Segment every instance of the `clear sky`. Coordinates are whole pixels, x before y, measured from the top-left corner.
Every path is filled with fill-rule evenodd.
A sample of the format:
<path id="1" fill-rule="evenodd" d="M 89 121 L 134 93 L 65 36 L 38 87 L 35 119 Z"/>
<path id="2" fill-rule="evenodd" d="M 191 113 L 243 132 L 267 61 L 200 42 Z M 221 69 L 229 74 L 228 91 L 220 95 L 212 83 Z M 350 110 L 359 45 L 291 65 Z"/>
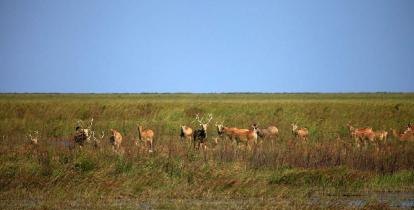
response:
<path id="1" fill-rule="evenodd" d="M 161 0 L 119 0 L 108 1 L 102 0 L 0 0 L 0 92 L 374 92 L 379 91 L 414 92 L 414 0 L 288 0 L 284 1 L 274 0 L 205 0 L 199 1 Z"/>

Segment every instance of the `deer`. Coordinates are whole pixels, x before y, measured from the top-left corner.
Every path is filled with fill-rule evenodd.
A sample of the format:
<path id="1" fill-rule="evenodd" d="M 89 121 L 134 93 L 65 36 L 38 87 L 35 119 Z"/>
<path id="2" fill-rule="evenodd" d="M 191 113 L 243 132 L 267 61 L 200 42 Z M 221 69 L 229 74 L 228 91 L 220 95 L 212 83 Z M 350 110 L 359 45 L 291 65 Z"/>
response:
<path id="1" fill-rule="evenodd" d="M 238 128 L 232 127 L 228 127 L 224 126 L 224 121 L 220 123 L 218 122 L 216 122 L 215 127 L 216 125 L 218 135 L 221 137 L 226 138 L 230 138 L 228 139 L 233 140 L 234 135 L 233 132 Z"/>
<path id="2" fill-rule="evenodd" d="M 110 137 L 110 142 L 114 151 L 118 151 L 120 148 L 122 141 L 122 137 L 121 133 L 114 129 L 110 129 L 110 130 L 112 134 Z"/>
<path id="3" fill-rule="evenodd" d="M 414 141 L 414 131 L 411 130 L 407 131 L 407 130 L 402 133 L 398 133 L 395 129 L 392 129 L 392 132 L 394 136 L 395 137 L 401 141 Z"/>
<path id="4" fill-rule="evenodd" d="M 248 147 L 249 151 L 251 149 L 251 145 L 256 144 L 257 144 L 257 137 L 258 137 L 257 133 L 257 129 L 256 124 L 252 124 L 250 129 L 234 129 L 232 133 L 233 133 L 233 135 L 236 140 L 237 144 L 241 143 L 241 142 L 245 143 L 246 147 Z"/>
<path id="5" fill-rule="evenodd" d="M 93 118 L 91 118 L 90 123 L 88 126 L 89 127 L 84 128 L 83 123 L 81 120 L 78 120 L 77 125 L 76 129 L 75 127 L 76 132 L 75 137 L 74 136 L 76 144 L 77 143 L 81 146 L 83 146 L 84 142 L 90 142 L 92 136 L 92 132 Z"/>
<path id="6" fill-rule="evenodd" d="M 292 128 L 292 134 L 297 138 L 298 136 L 301 140 L 306 141 L 308 139 L 309 133 L 308 129 L 303 127 L 299 128 L 297 124 L 295 123 L 293 123 L 291 124 Z"/>
<path id="7" fill-rule="evenodd" d="M 182 141 L 185 137 L 185 139 L 189 139 L 191 142 L 191 140 L 193 133 L 193 129 L 190 127 L 183 125 L 181 125 L 180 128 L 180 137 Z"/>
<path id="8" fill-rule="evenodd" d="M 203 149 L 206 149 L 206 144 L 205 146 L 207 139 L 207 131 L 208 125 L 213 118 L 212 113 L 208 114 L 209 119 L 207 121 L 203 122 L 203 118 L 201 119 L 199 118 L 199 114 L 196 114 L 196 119 L 198 122 L 200 126 L 200 128 L 195 130 L 193 133 L 193 135 L 194 149 L 198 149 L 197 150 L 202 146 Z"/>
<path id="9" fill-rule="evenodd" d="M 88 134 L 83 131 L 85 130 L 81 129 L 78 125 L 76 128 L 76 132 L 73 137 L 74 142 L 79 145 L 80 148 L 82 148 L 88 137 Z"/>
<path id="10" fill-rule="evenodd" d="M 374 142 L 375 138 L 375 134 L 372 128 L 370 127 L 359 128 L 355 128 L 349 123 L 348 122 L 347 126 L 350 133 L 351 137 L 355 139 L 356 142 L 358 147 L 360 147 L 360 142 L 364 142 L 366 139 L 372 142 Z"/>
<path id="11" fill-rule="evenodd" d="M 258 136 L 259 137 L 263 139 L 277 137 L 279 132 L 277 127 L 275 126 L 268 126 L 268 127 L 263 129 L 259 128 L 257 128 L 257 132 Z"/>
<path id="12" fill-rule="evenodd" d="M 150 129 L 143 129 L 143 127 L 139 125 L 138 126 L 138 134 L 139 140 L 143 141 L 144 142 L 148 145 L 149 149 L 148 151 L 151 153 L 153 152 L 154 148 L 153 141 L 154 135 L 154 131 Z M 138 143 L 139 142 L 136 142 L 136 146 Z"/>
<path id="13" fill-rule="evenodd" d="M 408 124 L 405 131 L 404 132 L 404 133 L 408 132 L 412 131 L 410 132 L 414 131 L 414 124 L 408 123 Z"/>
<path id="14" fill-rule="evenodd" d="M 29 139 L 31 144 L 36 145 L 38 144 L 39 133 L 40 132 L 36 130 L 36 131 L 33 132 L 33 136 L 31 132 L 30 132 L 26 135 L 28 139 Z"/>

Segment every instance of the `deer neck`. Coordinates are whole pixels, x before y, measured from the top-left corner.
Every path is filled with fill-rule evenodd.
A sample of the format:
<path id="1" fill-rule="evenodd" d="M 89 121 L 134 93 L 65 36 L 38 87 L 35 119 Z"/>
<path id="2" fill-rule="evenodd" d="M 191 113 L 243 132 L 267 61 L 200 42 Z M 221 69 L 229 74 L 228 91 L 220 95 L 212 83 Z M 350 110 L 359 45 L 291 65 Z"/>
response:
<path id="1" fill-rule="evenodd" d="M 258 135 L 257 134 L 257 129 L 255 128 L 253 128 L 252 133 L 253 131 L 253 136 L 256 140 Z"/>

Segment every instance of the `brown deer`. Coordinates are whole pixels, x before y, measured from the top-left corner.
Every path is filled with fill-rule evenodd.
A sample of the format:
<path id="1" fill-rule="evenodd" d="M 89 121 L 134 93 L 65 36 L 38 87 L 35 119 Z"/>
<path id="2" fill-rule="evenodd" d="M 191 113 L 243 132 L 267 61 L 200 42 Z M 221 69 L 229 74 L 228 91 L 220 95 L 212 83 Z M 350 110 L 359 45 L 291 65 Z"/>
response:
<path id="1" fill-rule="evenodd" d="M 216 122 L 216 126 L 218 135 L 223 138 L 229 138 L 229 140 L 233 140 L 234 135 L 233 132 L 238 128 L 232 127 L 228 127 L 224 126 L 224 121 L 220 123 L 218 122 Z"/>
<path id="2" fill-rule="evenodd" d="M 392 132 L 394 136 L 395 137 L 401 141 L 414 141 L 414 131 L 410 130 L 411 131 L 406 131 L 402 133 L 398 133 L 395 129 L 392 129 Z"/>
<path id="3" fill-rule="evenodd" d="M 251 129 L 234 129 L 233 131 L 233 135 L 236 140 L 237 144 L 241 143 L 245 143 L 246 147 L 250 150 L 252 145 L 255 144 L 257 144 L 257 137 L 258 137 L 257 133 L 257 129 L 256 124 L 251 125 Z"/>
<path id="4" fill-rule="evenodd" d="M 361 146 L 360 143 L 366 143 L 365 140 L 370 140 L 368 141 L 374 142 L 375 138 L 375 134 L 372 128 L 368 127 L 362 128 L 355 128 L 349 123 L 348 122 L 347 126 L 349 130 L 351 137 L 355 139 L 357 146 L 359 147 Z"/>
<path id="5" fill-rule="evenodd" d="M 112 144 L 113 148 L 114 151 L 118 151 L 120 148 L 122 141 L 122 137 L 121 133 L 114 129 L 110 129 L 110 130 L 112 134 L 110 137 L 110 143 Z"/>
<path id="6" fill-rule="evenodd" d="M 154 151 L 154 146 L 153 142 L 154 136 L 154 131 L 150 129 L 143 129 L 142 126 L 138 125 L 138 134 L 139 140 L 140 140 L 146 143 L 149 148 L 149 150 L 148 150 L 150 153 Z M 135 143 L 138 144 L 138 142 Z"/>
<path id="7" fill-rule="evenodd" d="M 309 133 L 308 129 L 303 127 L 301 128 L 300 129 L 296 123 L 293 123 L 291 124 L 292 128 L 292 133 L 295 137 L 296 139 L 298 136 L 301 140 L 306 141 L 308 139 Z"/>
<path id="8" fill-rule="evenodd" d="M 414 124 L 408 123 L 408 124 L 405 131 L 404 132 L 404 133 L 408 132 L 412 131 L 410 132 L 414 131 Z"/>
<path id="9" fill-rule="evenodd" d="M 33 136 L 31 132 L 30 132 L 27 134 L 27 138 L 31 141 L 29 142 L 35 145 L 39 144 L 38 143 L 39 133 L 40 132 L 36 130 L 36 131 L 33 132 Z"/>
<path id="10" fill-rule="evenodd" d="M 208 114 L 209 119 L 207 121 L 203 122 L 203 118 L 200 119 L 198 114 L 196 114 L 196 120 L 199 122 L 200 128 L 195 130 L 193 134 L 194 149 L 198 149 L 197 150 L 201 147 L 200 146 L 204 149 L 206 149 L 207 133 L 208 124 L 209 124 L 213 117 L 212 114 Z"/>
<path id="11" fill-rule="evenodd" d="M 268 127 L 263 129 L 259 128 L 257 128 L 257 133 L 260 138 L 265 139 L 269 138 L 273 138 L 277 137 L 279 132 L 277 127 L 275 126 L 270 126 Z"/>
<path id="12" fill-rule="evenodd" d="M 185 137 L 185 139 L 189 139 L 191 141 L 193 133 L 193 129 L 190 127 L 183 125 L 181 125 L 180 128 L 180 137 L 182 141 Z"/>

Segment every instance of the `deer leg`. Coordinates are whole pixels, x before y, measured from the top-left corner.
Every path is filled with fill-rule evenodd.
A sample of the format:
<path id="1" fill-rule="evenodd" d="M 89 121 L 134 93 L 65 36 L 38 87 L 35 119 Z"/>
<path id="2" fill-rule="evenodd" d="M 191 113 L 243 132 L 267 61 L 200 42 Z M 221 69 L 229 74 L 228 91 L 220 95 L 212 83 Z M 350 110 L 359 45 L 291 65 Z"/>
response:
<path id="1" fill-rule="evenodd" d="M 149 152 L 153 152 L 153 142 L 151 141 L 149 141 L 149 148 L 150 146 Z"/>

